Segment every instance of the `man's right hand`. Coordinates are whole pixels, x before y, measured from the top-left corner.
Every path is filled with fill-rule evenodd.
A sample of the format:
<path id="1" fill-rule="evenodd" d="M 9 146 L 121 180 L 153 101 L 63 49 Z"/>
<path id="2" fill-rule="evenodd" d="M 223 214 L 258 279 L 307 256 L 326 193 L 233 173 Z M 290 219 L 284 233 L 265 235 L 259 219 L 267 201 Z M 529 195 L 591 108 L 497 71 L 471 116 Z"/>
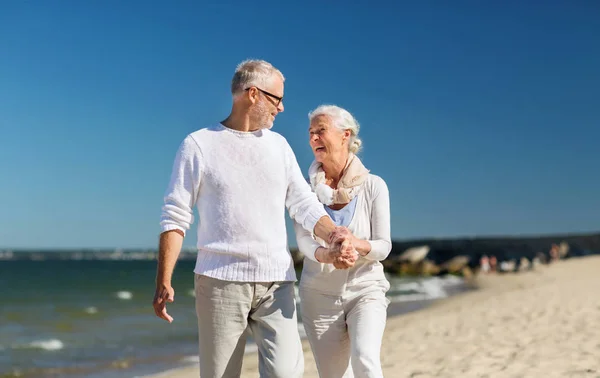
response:
<path id="1" fill-rule="evenodd" d="M 170 284 L 163 284 L 157 286 L 154 297 L 153 301 L 153 305 L 156 316 L 165 320 L 170 323 L 174 320 L 167 312 L 166 306 L 167 302 L 171 304 L 174 300 L 174 290 Z"/>

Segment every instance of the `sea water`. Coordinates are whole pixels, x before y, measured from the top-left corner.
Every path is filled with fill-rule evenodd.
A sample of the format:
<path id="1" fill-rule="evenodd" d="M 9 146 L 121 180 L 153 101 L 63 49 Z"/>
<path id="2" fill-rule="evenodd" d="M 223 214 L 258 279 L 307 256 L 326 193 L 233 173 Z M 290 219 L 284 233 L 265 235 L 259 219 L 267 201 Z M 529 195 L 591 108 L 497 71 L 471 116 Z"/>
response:
<path id="1" fill-rule="evenodd" d="M 193 278 L 194 260 L 180 261 L 177 265 L 173 279 L 175 302 L 168 305 L 168 311 L 175 319 L 171 325 L 154 315 L 152 304 L 156 267 L 156 262 L 151 260 L 87 260 L 78 258 L 62 260 L 48 259 L 22 260 L 6 259 L 0 262 L 0 287 L 2 291 L 0 306 L 0 377 L 78 377 L 105 378 L 138 376 L 168 369 L 197 359 L 197 327 L 194 303 Z M 402 302 L 406 304 L 400 312 L 418 308 L 414 303 L 422 303 L 447 296 L 456 287 L 460 287 L 462 282 L 459 278 L 450 276 L 443 278 L 431 278 L 413 279 L 388 277 L 392 285 L 388 294 L 392 303 Z M 249 351 L 254 349 L 251 340 L 247 347 Z M 299 333 L 304 334 L 303 327 L 299 324 Z"/>

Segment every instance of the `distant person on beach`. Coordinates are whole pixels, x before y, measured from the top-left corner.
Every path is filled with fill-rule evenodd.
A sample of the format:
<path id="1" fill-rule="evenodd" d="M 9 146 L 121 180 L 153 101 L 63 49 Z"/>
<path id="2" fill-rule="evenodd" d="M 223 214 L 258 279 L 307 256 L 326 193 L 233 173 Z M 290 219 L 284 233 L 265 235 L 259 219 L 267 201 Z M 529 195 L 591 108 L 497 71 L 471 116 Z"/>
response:
<path id="1" fill-rule="evenodd" d="M 483 255 L 480 260 L 480 265 L 482 272 L 487 274 L 488 273 L 490 272 L 490 260 L 488 256 L 487 255 Z"/>
<path id="2" fill-rule="evenodd" d="M 368 171 L 356 155 L 362 143 L 358 137 L 359 123 L 347 110 L 332 105 L 324 105 L 317 108 L 309 114 L 309 142 L 315 158 L 308 171 L 311 186 L 326 210 L 338 226 L 348 227 L 347 235 L 356 251 L 358 258 L 354 266 L 346 270 L 339 270 L 319 257 L 328 253 L 326 239 L 315 237 L 299 223 L 295 223 L 298 247 L 305 256 L 299 291 L 301 300 L 302 319 L 320 376 L 330 378 L 336 378 L 352 376 L 351 370 L 355 377 L 383 377 L 380 359 L 380 353 L 389 301 L 385 296 L 390 287 L 380 261 L 385 259 L 391 251 L 389 191 L 384 180 Z"/>
<path id="3" fill-rule="evenodd" d="M 248 60 L 238 65 L 231 83 L 233 102 L 231 113 L 224 121 L 191 133 L 182 142 L 176 155 L 162 210 L 156 289 L 153 305 L 157 316 L 170 322 L 174 319 L 166 312 L 166 303 L 175 300 L 171 280 L 186 232 L 194 222 L 193 209 L 197 205 L 199 217 L 197 248 L 198 252 L 194 273 L 199 340 L 200 374 L 202 378 L 240 377 L 245 346 L 246 328 L 250 328 L 258 349 L 260 377 L 296 378 L 303 375 L 303 353 L 298 329 L 294 288 L 296 277 L 292 258 L 287 243 L 285 209 L 306 233 L 313 233 L 330 242 L 334 248 L 322 251 L 319 258 L 342 269 L 352 267 L 356 259 L 353 249 L 348 243 L 352 236 L 347 230 L 334 224 L 304 178 L 291 148 L 282 136 L 270 130 L 277 114 L 283 111 L 284 78 L 281 72 L 266 61 Z"/>
<path id="4" fill-rule="evenodd" d="M 497 272 L 498 265 L 498 261 L 496 256 L 495 255 L 491 255 L 489 258 L 490 270 L 491 273 Z"/>

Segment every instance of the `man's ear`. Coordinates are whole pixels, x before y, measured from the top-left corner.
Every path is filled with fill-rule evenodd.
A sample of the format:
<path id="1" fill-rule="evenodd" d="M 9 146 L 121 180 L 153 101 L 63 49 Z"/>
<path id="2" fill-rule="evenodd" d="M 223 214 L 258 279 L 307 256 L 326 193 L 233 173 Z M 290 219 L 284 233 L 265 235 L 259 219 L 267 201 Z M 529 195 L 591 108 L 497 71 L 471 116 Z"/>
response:
<path id="1" fill-rule="evenodd" d="M 245 90 L 248 101 L 253 104 L 257 102 L 258 100 L 259 92 L 256 87 L 250 87 L 246 92 Z"/>

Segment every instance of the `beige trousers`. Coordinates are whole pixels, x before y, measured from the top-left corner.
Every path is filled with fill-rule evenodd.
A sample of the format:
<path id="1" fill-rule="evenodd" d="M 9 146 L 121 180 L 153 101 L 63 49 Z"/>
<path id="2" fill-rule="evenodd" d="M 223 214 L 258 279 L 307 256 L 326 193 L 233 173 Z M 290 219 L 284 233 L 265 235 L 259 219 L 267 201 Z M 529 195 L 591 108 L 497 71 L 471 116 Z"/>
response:
<path id="1" fill-rule="evenodd" d="M 256 283 L 248 282 L 233 282 L 220 280 L 195 274 L 196 311 L 198 319 L 200 378 L 229 378 L 240 377 L 246 341 L 246 331 L 249 327 L 258 348 L 259 368 L 260 377 L 269 378 L 301 378 L 304 370 L 304 360 L 298 328 L 293 282 Z"/>
<path id="2" fill-rule="evenodd" d="M 385 295 L 390 285 L 387 281 L 371 281 L 362 283 L 347 289 L 341 296 L 329 295 L 310 288 L 300 288 L 301 308 L 302 321 L 312 350 L 320 377 L 325 378 L 347 378 L 351 377 L 364 378 L 379 378 L 383 377 L 380 359 L 381 344 L 386 323 L 387 309 L 389 302 Z"/>

